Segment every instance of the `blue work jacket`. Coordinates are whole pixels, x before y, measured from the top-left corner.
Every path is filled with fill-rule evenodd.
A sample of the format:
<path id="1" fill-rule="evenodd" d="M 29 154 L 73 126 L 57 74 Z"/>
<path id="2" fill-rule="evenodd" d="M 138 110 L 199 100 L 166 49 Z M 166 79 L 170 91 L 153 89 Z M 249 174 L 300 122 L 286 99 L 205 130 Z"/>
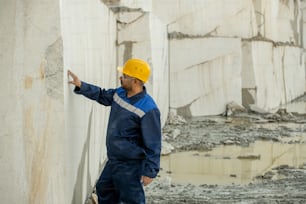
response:
<path id="1" fill-rule="evenodd" d="M 145 87 L 142 92 L 131 97 L 127 97 L 127 92 L 121 87 L 114 89 L 102 89 L 94 85 L 83 82 L 81 84 L 81 88 L 76 87 L 74 91 L 77 94 L 81 94 L 88 98 L 96 101 L 105 106 L 111 106 L 111 110 L 108 124 L 106 140 L 107 154 L 109 160 L 120 160 L 124 161 L 137 160 L 143 160 L 144 162 L 143 175 L 153 178 L 159 173 L 160 163 L 161 141 L 161 134 L 160 111 L 152 98 L 147 93 Z"/>

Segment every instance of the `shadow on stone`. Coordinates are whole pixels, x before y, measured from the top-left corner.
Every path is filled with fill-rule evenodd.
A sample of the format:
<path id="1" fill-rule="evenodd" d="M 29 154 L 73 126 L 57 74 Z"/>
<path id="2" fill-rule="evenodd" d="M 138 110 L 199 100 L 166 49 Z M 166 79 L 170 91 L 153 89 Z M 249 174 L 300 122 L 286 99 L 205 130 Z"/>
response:
<path id="1" fill-rule="evenodd" d="M 89 167 L 89 163 L 90 159 L 89 152 L 90 145 L 91 129 L 92 117 L 93 109 L 91 109 L 91 111 L 89 115 L 87 137 L 85 142 L 83 146 L 82 154 L 80 162 L 78 169 L 76 183 L 74 188 L 73 199 L 72 203 L 70 204 L 82 204 L 86 201 L 82 199 L 82 195 L 83 191 L 82 191 L 84 184 L 86 187 L 86 195 L 89 195 L 93 188 L 93 187 L 90 182 L 91 181 L 91 177 L 89 171 L 87 171 L 87 175 L 83 175 L 86 168 L 88 169 Z M 85 183 L 83 183 L 84 181 L 84 176 L 86 176 Z M 87 163 L 85 163 L 86 159 L 87 157 Z"/>

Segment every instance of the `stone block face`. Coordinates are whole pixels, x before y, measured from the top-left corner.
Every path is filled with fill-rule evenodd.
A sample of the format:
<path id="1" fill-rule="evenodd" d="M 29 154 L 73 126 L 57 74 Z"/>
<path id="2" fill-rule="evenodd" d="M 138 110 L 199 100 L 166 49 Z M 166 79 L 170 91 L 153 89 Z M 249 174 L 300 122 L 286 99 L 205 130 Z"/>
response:
<path id="1" fill-rule="evenodd" d="M 60 19 L 59 2 L 47 0 L 43 1 L 16 1 L 4 1 L 1 7 L 1 22 L 9 19 L 9 25 L 5 23 L 6 29 L 0 35 L 1 43 L 6 42 L 0 48 L 1 56 L 7 60 L 1 61 L 1 80 L 6 86 L 1 93 L 1 125 L 0 146 L 2 167 L 0 172 L 2 186 L 0 192 L 1 202 L 6 203 L 63 203 L 67 201 L 63 194 L 65 190 L 64 173 L 64 166 L 62 141 L 64 126 L 64 116 L 62 76 L 63 76 L 62 43 L 60 32 Z"/>
<path id="2" fill-rule="evenodd" d="M 169 80 L 168 57 L 168 43 L 166 27 L 156 16 L 148 13 L 143 13 L 143 15 L 136 20 L 126 24 L 124 23 L 119 23 L 118 28 L 118 65 L 123 65 L 125 61 L 132 57 L 144 59 L 151 65 L 151 76 L 146 86 L 149 94 L 154 98 L 161 112 L 161 116 L 162 124 L 164 124 L 167 118 L 169 103 Z"/>
<path id="3" fill-rule="evenodd" d="M 120 26 L 120 24 L 118 25 L 122 28 L 119 28 L 118 35 L 118 44 L 120 44 L 126 42 L 146 42 L 150 41 L 151 36 L 151 32 L 154 32 L 150 30 L 150 19 L 149 14 L 143 14 L 142 16 L 135 21 L 126 25 Z"/>
<path id="4" fill-rule="evenodd" d="M 254 1 L 254 8 L 256 13 L 256 17 L 258 26 L 258 32 L 263 36 L 276 42 L 288 42 L 297 45 L 301 45 L 300 23 L 301 19 L 300 0 L 295 1 L 269 0 L 271 1 L 263 0 Z"/>
<path id="5" fill-rule="evenodd" d="M 0 76 L 2 84 L 0 114 L 1 129 L 0 136 L 0 180 L 0 195 L 2 203 L 46 204 L 63 203 L 82 204 L 93 187 L 106 158 L 105 137 L 109 113 L 109 109 L 73 93 L 73 87 L 67 85 L 67 69 L 72 69 L 82 80 L 104 88 L 114 88 L 120 85 L 116 68 L 131 57 L 142 58 L 150 63 L 152 70 L 151 78 L 146 86 L 149 93 L 156 101 L 161 111 L 162 125 L 166 123 L 169 107 L 180 115 L 187 116 L 217 115 L 224 112 L 228 103 L 233 102 L 265 111 L 271 111 L 305 93 L 306 87 L 305 49 L 306 37 L 305 33 L 306 7 L 306 0 L 89 0 L 42 0 L 2 0 L 0 8 Z"/>
<path id="6" fill-rule="evenodd" d="M 301 42 L 302 47 L 304 47 L 305 49 L 306 45 L 306 34 L 305 36 L 306 30 L 306 3 L 305 1 L 301 1 L 301 6 L 300 4 L 301 8 L 301 29 L 302 35 L 301 33 L 301 38 L 302 44 Z"/>
<path id="7" fill-rule="evenodd" d="M 20 48 L 17 52 L 15 45 L 18 42 L 13 34 L 17 26 L 18 26 L 16 20 L 24 13 L 18 9 L 19 5 L 14 1 L 2 1 L 0 9 L 0 23 L 3 27 L 0 31 L 0 78 L 3 86 L 0 94 L 1 98 L 0 115 L 0 130 L 0 161 L 1 165 L 0 172 L 0 192 L 1 202 L 6 203 L 12 202 L 15 203 L 26 203 L 28 200 L 28 188 L 26 180 L 27 176 L 25 171 L 26 165 L 24 161 L 24 148 L 22 143 L 23 139 L 22 100 L 21 101 L 23 86 L 22 69 L 16 63 L 22 64 L 21 60 L 22 56 L 19 55 L 17 61 L 14 56 L 21 52 Z M 16 194 L 12 200 L 9 192 L 14 192 Z M 19 15 L 16 15 L 16 10 L 20 11 Z M 22 43 L 18 46 L 22 47 Z"/>
<path id="8" fill-rule="evenodd" d="M 270 111 L 279 106 L 288 103 L 305 92 L 304 82 L 305 78 L 304 58 L 303 57 L 301 48 L 283 45 L 275 46 L 271 42 L 255 41 L 250 42 L 243 42 L 242 51 L 243 55 L 242 74 L 242 88 L 244 89 L 245 93 L 243 101 L 247 100 L 248 102 L 244 102 L 244 105 L 249 105 L 251 102 L 264 110 Z M 252 101 L 247 97 L 251 95 Z M 295 83 L 298 81 L 302 83 Z"/>
<path id="9" fill-rule="evenodd" d="M 222 36 L 246 38 L 251 38 L 258 35 L 276 42 L 288 42 L 296 45 L 300 45 L 303 37 L 300 32 L 303 8 L 304 2 L 289 0 L 290 1 L 272 0 L 255 0 L 257 1 L 247 0 L 220 1 L 208 0 L 204 1 L 200 0 L 180 1 L 182 0 L 154 0 L 152 3 L 152 12 L 161 18 L 168 26 L 168 33 L 179 33 L 192 36 Z"/>
<path id="10" fill-rule="evenodd" d="M 1 156 L 0 160 L 3 165 L 0 175 L 1 183 L 6 185 L 0 188 L 1 203 L 22 203 L 26 204 L 45 203 L 82 203 L 92 189 L 99 175 L 101 167 L 106 157 L 104 145 L 106 127 L 108 115 L 108 110 L 95 103 L 72 94 L 72 87 L 68 87 L 65 67 L 71 69 L 83 79 L 101 86 L 113 88 L 116 84 L 116 34 L 116 20 L 112 12 L 103 4 L 99 1 L 62 1 L 60 10 L 60 2 L 51 0 L 11 1 L 5 0 L 1 12 L 0 21 L 4 23 L 6 30 L 0 32 L 0 45 L 1 80 L 4 85 L 1 95 L 1 120 L 0 147 Z"/>
<path id="11" fill-rule="evenodd" d="M 114 14 L 109 8 L 99 1 L 80 1 L 66 0 L 62 2 L 61 12 L 62 30 L 64 53 L 64 91 L 65 99 L 64 104 L 66 121 L 64 143 L 67 145 L 65 149 L 65 159 L 69 176 L 64 180 L 70 188 L 66 190 L 66 196 L 71 199 L 70 203 L 83 203 L 93 188 L 106 158 L 105 138 L 110 107 L 105 107 L 95 102 L 73 93 L 73 87 L 65 83 L 68 81 L 66 73 L 68 68 L 82 80 L 106 89 L 111 88 L 116 88 L 118 79 L 117 77 L 116 52 L 116 19 Z"/>
<path id="12" fill-rule="evenodd" d="M 170 41 L 170 107 L 190 114 L 185 116 L 215 115 L 224 112 L 226 104 L 232 101 L 236 101 L 237 103 L 241 103 L 241 44 L 240 39 L 230 38 L 197 38 L 193 39 L 176 39 Z"/>
<path id="13" fill-rule="evenodd" d="M 193 36 L 222 36 L 235 37 L 250 38 L 257 35 L 257 27 L 255 14 L 252 0 L 235 0 L 231 1 L 197 0 L 184 1 L 178 0 L 153 0 L 153 13 L 161 18 L 165 22 L 168 24 L 168 33 L 176 32 Z"/>
<path id="14" fill-rule="evenodd" d="M 277 106 L 282 92 L 282 86 L 277 82 L 280 77 L 280 70 L 275 67 L 273 63 L 274 56 L 273 49 L 273 44 L 268 42 L 259 41 L 250 42 L 250 45 L 244 45 L 243 48 L 251 49 L 251 52 L 242 51 L 244 60 L 242 75 L 242 80 L 243 88 L 247 88 L 251 91 L 249 93 L 256 96 L 254 100 L 255 100 L 257 106 L 261 108 L 265 109 Z M 249 62 L 248 59 L 252 59 L 254 61 Z M 251 57 L 246 55 L 251 54 Z M 248 74 L 248 76 L 244 75 Z"/>
<path id="15" fill-rule="evenodd" d="M 287 102 L 289 102 L 305 93 L 305 87 L 303 86 L 303 82 L 305 82 L 305 69 L 304 64 L 305 64 L 303 51 L 302 49 L 297 47 L 285 46 L 283 49 L 283 58 L 284 81 L 286 85 L 285 94 L 286 103 Z"/>
<path id="16" fill-rule="evenodd" d="M 133 21 L 137 21 L 139 19 L 144 15 L 146 14 L 142 11 L 140 10 L 137 10 L 133 11 L 121 11 L 117 13 L 117 21 L 118 21 L 121 23 L 117 25 L 124 24 L 129 24 L 133 22 Z"/>

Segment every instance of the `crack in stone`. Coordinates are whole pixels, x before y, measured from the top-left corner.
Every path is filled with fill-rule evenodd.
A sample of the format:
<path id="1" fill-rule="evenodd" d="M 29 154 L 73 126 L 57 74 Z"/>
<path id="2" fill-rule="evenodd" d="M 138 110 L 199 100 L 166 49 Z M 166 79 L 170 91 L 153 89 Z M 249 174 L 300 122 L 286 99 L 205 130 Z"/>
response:
<path id="1" fill-rule="evenodd" d="M 122 41 L 121 43 L 117 43 L 117 46 L 131 44 L 129 43 L 133 44 L 138 42 L 136 41 Z"/>
<path id="2" fill-rule="evenodd" d="M 120 0 L 102 0 L 100 1 L 104 4 L 115 13 L 124 12 L 133 12 L 138 11 L 143 12 L 145 11 L 141 8 L 128 8 L 130 7 L 120 5 Z"/>
<path id="3" fill-rule="evenodd" d="M 272 43 L 274 47 L 281 46 L 285 46 L 296 47 L 301 48 L 301 46 L 295 45 L 294 42 L 288 42 L 290 41 L 284 42 L 278 41 L 274 41 L 271 39 L 267 38 L 263 36 L 259 33 L 258 32 L 257 36 L 255 36 L 251 38 L 241 38 L 242 42 L 246 42 L 259 41 Z"/>
<path id="4" fill-rule="evenodd" d="M 299 6 L 297 2 L 295 0 L 294 3 L 294 19 L 291 21 L 290 22 L 293 32 L 293 43 L 298 44 L 300 44 L 299 39 L 300 39 L 299 36 L 300 31 L 298 30 L 299 18 L 301 16 L 300 13 Z"/>
<path id="5" fill-rule="evenodd" d="M 124 26 L 132 24 L 135 22 L 136 22 L 147 14 L 146 12 L 141 12 L 144 13 L 132 21 L 128 23 L 123 22 L 119 20 L 117 20 L 117 23 L 124 27 Z"/>
<path id="6" fill-rule="evenodd" d="M 117 6 L 115 7 L 110 7 L 110 8 L 114 13 L 125 12 L 146 12 L 141 8 L 131 8 L 123 6 Z"/>
<path id="7" fill-rule="evenodd" d="M 191 65 L 183 69 L 184 70 L 186 70 L 194 68 L 196 66 L 200 66 L 211 62 L 214 61 L 218 60 L 223 59 L 227 56 L 229 55 L 233 55 L 233 53 L 231 52 L 228 53 L 224 55 L 221 55 L 207 61 L 201 62 L 200 63 Z"/>
<path id="8" fill-rule="evenodd" d="M 283 87 L 285 99 L 285 104 L 287 101 L 287 94 L 286 89 L 287 85 L 286 87 L 285 72 L 285 50 L 283 50 L 282 57 L 282 71 L 283 85 L 285 87 Z"/>
<path id="9" fill-rule="evenodd" d="M 204 35 L 193 35 L 187 34 L 180 32 L 175 31 L 170 33 L 168 33 L 168 39 L 187 39 L 185 38 L 191 39 L 204 38 L 213 37 L 212 34 L 214 31 L 215 33 L 218 27 L 217 27 L 210 32 Z"/>

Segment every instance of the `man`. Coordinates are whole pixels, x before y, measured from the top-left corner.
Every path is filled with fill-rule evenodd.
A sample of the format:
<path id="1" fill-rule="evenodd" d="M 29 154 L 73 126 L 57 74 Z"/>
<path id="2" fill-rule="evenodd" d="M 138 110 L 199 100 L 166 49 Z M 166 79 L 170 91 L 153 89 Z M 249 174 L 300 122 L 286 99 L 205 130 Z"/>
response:
<path id="1" fill-rule="evenodd" d="M 120 78 L 121 87 L 114 89 L 110 89 L 106 90 L 79 80 L 77 76 L 69 70 L 67 74 L 73 78 L 69 83 L 75 85 L 74 93 L 81 94 L 90 99 L 95 100 L 99 103 L 105 106 L 111 106 L 111 110 L 107 130 L 106 143 L 108 160 L 96 185 L 96 190 L 99 204 L 134 203 L 140 204 L 145 203 L 145 197 L 143 187 L 151 183 L 158 173 L 160 165 L 161 139 L 161 135 L 160 112 L 153 99 L 147 93 L 144 83 L 148 81 L 150 74 L 150 67 L 146 62 L 140 59 L 129 59 L 119 71 L 123 74 Z"/>

